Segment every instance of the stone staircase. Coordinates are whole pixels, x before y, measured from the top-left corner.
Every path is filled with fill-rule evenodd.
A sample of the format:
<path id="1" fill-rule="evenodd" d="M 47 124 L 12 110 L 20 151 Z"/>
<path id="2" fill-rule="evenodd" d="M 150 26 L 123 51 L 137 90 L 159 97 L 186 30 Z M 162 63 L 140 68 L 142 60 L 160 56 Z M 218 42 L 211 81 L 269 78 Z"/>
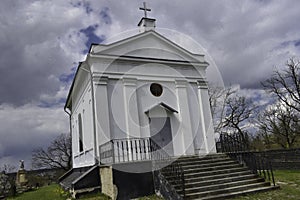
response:
<path id="1" fill-rule="evenodd" d="M 247 168 L 228 157 L 226 154 L 212 154 L 204 157 L 194 156 L 182 157 L 178 159 L 178 161 L 182 167 L 184 172 L 185 186 L 185 199 L 223 199 L 245 194 L 275 189 L 278 187 L 271 186 L 271 184 L 253 173 Z M 175 183 L 169 182 L 181 196 L 183 196 L 179 185 L 175 185 Z M 167 179 L 172 180 L 169 173 L 163 174 Z"/>

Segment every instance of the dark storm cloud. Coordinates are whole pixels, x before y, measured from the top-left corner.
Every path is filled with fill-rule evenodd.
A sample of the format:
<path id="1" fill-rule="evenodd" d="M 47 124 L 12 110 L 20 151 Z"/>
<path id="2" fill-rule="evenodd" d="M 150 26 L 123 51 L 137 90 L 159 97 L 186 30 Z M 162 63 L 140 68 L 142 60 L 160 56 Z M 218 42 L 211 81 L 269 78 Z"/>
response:
<path id="1" fill-rule="evenodd" d="M 59 38 L 63 38 L 64 31 L 63 29 L 64 23 L 58 20 L 60 16 L 53 17 L 51 12 L 43 12 L 46 8 L 51 10 L 51 4 L 34 1 L 32 4 L 27 4 L 17 1 L 13 6 L 5 1 L 1 3 L 0 22 L 1 31 L 0 38 L 0 47 L 2 51 L 0 58 L 0 72 L 1 76 L 0 83 L 0 103 L 8 103 L 16 105 L 21 105 L 29 102 L 38 100 L 41 94 L 46 93 L 54 95 L 59 88 L 60 83 L 56 76 L 64 72 L 68 72 L 72 62 L 61 45 L 61 42 Z M 65 23 L 74 23 L 75 18 Z"/>
<path id="2" fill-rule="evenodd" d="M 297 24 L 300 19 L 300 13 L 298 9 L 300 6 L 300 2 L 296 0 L 285 1 L 271 0 L 247 0 L 243 1 L 237 0 L 226 1 L 221 0 L 217 1 L 193 0 L 185 1 L 175 0 L 169 1 L 153 0 L 146 3 L 153 10 L 147 15 L 157 19 L 157 28 L 169 28 L 180 32 L 192 37 L 204 47 L 210 54 L 217 64 L 222 74 L 224 80 L 226 84 L 240 84 L 242 88 L 261 88 L 260 82 L 270 76 L 275 66 L 282 67 L 288 58 L 295 56 L 299 56 L 300 49 L 297 42 L 286 45 L 279 48 L 280 44 L 291 41 L 298 41 L 300 37 L 300 26 Z M 120 32 L 135 28 L 138 21 L 144 14 L 137 8 L 143 5 L 141 1 L 134 0 L 132 1 L 91 1 L 91 4 L 99 13 L 103 7 L 108 7 L 112 25 L 109 29 L 107 37 Z"/>
<path id="3" fill-rule="evenodd" d="M 99 43 L 103 40 L 121 32 L 137 28 L 137 23 L 144 14 L 138 8 L 143 5 L 140 0 L 120 1 L 103 0 L 87 1 L 76 0 L 68 1 L 54 0 L 50 1 L 44 0 L 2 0 L 0 4 L 0 125 L 0 164 L 7 162 L 17 162 L 19 158 L 30 159 L 31 148 L 46 143 L 60 133 L 68 131 L 68 118 L 63 112 L 63 105 L 74 74 L 74 66 L 86 56 L 82 53 L 90 43 Z M 186 1 L 178 0 L 152 0 L 147 2 L 152 11 L 148 15 L 157 19 L 157 27 L 172 29 L 191 37 L 205 48 L 217 64 L 224 80 L 228 84 L 239 84 L 243 88 L 253 88 L 246 93 L 256 95 L 261 103 L 265 103 L 263 95 L 259 96 L 263 91 L 255 89 L 261 87 L 259 83 L 270 75 L 274 66 L 282 66 L 289 57 L 300 55 L 300 24 L 300 1 L 296 0 L 283 1 L 261 0 L 248 0 L 215 1 L 193 0 Z"/>
<path id="4" fill-rule="evenodd" d="M 27 163 L 31 162 L 30 158 L 32 150 L 38 147 L 46 147 L 55 137 L 61 133 L 67 133 L 68 129 L 67 117 L 63 110 L 60 106 L 56 107 L 46 108 L 39 107 L 27 104 L 16 108 L 16 107 L 2 103 L 0 106 L 0 123 L 1 127 L 0 154 L 0 166 L 4 164 L 8 158 L 11 164 L 16 165 L 19 159 L 27 159 Z"/>
<path id="5" fill-rule="evenodd" d="M 66 1 L 7 1 L 3 0 L 0 6 L 0 47 L 1 49 L 0 60 L 0 166 L 9 163 L 17 166 L 18 159 L 26 159 L 26 163 L 30 163 L 31 151 L 38 146 L 46 147 L 53 138 L 59 134 L 68 132 L 68 118 L 63 109 L 68 89 L 74 76 L 75 69 L 74 67 L 76 63 L 84 58 L 82 51 L 86 49 L 85 44 L 90 40 L 89 33 L 84 34 L 80 34 L 80 30 L 90 26 L 96 23 L 99 27 L 103 28 L 102 24 L 106 24 L 105 20 L 101 20 L 98 13 L 93 14 L 87 3 L 80 7 L 75 7 Z M 98 15 L 98 19 L 95 20 L 94 15 Z"/>

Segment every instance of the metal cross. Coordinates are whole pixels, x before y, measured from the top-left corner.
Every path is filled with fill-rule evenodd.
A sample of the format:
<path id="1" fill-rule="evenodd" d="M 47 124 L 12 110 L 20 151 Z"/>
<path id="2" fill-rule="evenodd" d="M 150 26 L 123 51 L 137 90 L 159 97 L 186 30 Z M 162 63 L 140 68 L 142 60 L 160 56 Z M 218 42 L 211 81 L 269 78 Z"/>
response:
<path id="1" fill-rule="evenodd" d="M 144 15 L 146 19 L 147 17 L 147 11 L 151 11 L 152 10 L 146 7 L 146 2 L 143 2 L 143 7 L 140 7 L 139 9 L 144 11 Z"/>

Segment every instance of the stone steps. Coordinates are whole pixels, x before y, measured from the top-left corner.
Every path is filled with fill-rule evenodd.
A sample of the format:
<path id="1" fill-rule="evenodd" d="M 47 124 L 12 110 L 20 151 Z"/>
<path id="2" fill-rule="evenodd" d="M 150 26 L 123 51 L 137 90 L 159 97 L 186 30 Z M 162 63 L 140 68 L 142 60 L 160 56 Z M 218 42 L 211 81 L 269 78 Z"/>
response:
<path id="1" fill-rule="evenodd" d="M 238 192 L 242 194 L 243 194 L 243 191 L 254 189 L 257 189 L 257 191 L 259 191 L 258 189 L 260 188 L 265 188 L 270 186 L 270 184 L 266 182 L 262 182 L 264 183 L 256 183 L 244 185 L 241 185 L 232 187 L 228 187 L 220 189 L 208 191 L 200 192 L 186 193 L 186 195 L 185 199 L 202 199 L 205 197 L 218 196 L 216 195 L 229 194 Z"/>
<path id="2" fill-rule="evenodd" d="M 202 162 L 195 162 L 191 164 L 189 163 L 184 163 L 183 168 L 184 169 L 198 168 L 201 167 L 208 167 L 212 166 L 213 163 L 213 166 L 222 166 L 228 164 L 237 164 L 237 162 L 229 159 L 227 160 L 221 160 L 214 162 L 200 163 Z"/>
<path id="3" fill-rule="evenodd" d="M 211 176 L 223 174 L 225 175 L 230 173 L 239 172 L 245 172 L 245 170 L 249 170 L 247 168 L 243 167 L 236 167 L 234 168 L 229 169 L 213 170 L 209 171 L 205 172 L 205 171 L 193 173 L 190 172 L 186 173 L 186 172 L 184 173 L 185 179 L 194 178 L 192 177 L 197 177 L 201 178 L 203 176 Z M 250 171 L 249 172 L 250 174 Z"/>
<path id="4" fill-rule="evenodd" d="M 184 164 L 188 165 L 192 165 L 207 164 L 221 162 L 231 161 L 233 160 L 227 157 L 225 158 L 220 158 L 210 159 L 202 160 L 198 159 L 194 160 L 180 160 L 179 158 L 178 162 L 179 160 L 182 164 L 186 165 Z"/>
<path id="5" fill-rule="evenodd" d="M 201 200 L 222 200 L 228 198 L 232 198 L 232 197 L 244 195 L 253 193 L 269 191 L 272 190 L 280 188 L 277 186 L 267 186 L 269 187 L 264 187 L 254 188 L 237 192 L 225 193 L 219 195 L 209 196 L 201 198 Z"/>
<path id="6" fill-rule="evenodd" d="M 225 177 L 224 177 L 217 179 L 206 180 L 198 181 L 185 182 L 185 187 L 186 189 L 190 188 L 199 187 L 204 187 L 208 185 L 227 184 L 225 183 L 236 182 L 247 180 L 256 180 L 263 181 L 263 179 L 259 178 L 255 175 L 249 174 L 247 174 L 243 176 Z M 175 188 L 179 186 L 175 185 Z"/>
<path id="7" fill-rule="evenodd" d="M 243 169 L 242 171 L 238 171 L 226 173 L 220 173 L 216 175 L 210 175 L 198 177 L 199 176 L 191 177 L 189 178 L 185 177 L 185 183 L 187 184 L 191 182 L 203 181 L 206 182 L 213 180 L 223 180 L 227 178 L 231 178 L 242 177 L 249 175 L 249 171 Z M 252 175 L 251 173 L 250 175 Z"/>
<path id="8" fill-rule="evenodd" d="M 206 166 L 202 167 L 202 166 L 190 168 L 186 169 L 187 168 L 182 168 L 184 169 L 184 173 L 186 174 L 205 172 L 205 173 L 211 171 L 224 170 L 232 168 L 236 168 L 243 167 L 242 165 L 238 164 L 234 163 L 236 164 L 229 164 L 219 165 L 213 166 L 215 165 Z"/>
<path id="9" fill-rule="evenodd" d="M 223 159 L 228 158 L 226 159 L 230 158 L 225 154 L 222 153 L 218 154 L 212 154 L 201 156 L 187 156 L 181 157 L 177 160 L 181 162 L 186 161 L 197 161 L 202 160 L 200 161 L 211 160 L 209 161 L 216 159 Z"/>
<path id="10" fill-rule="evenodd" d="M 244 180 L 238 181 L 232 181 L 225 183 L 216 184 L 204 186 L 198 186 L 190 187 L 185 189 L 186 193 L 190 194 L 191 193 L 200 192 L 204 192 L 218 190 L 228 188 L 235 187 L 243 185 L 247 185 L 259 183 L 267 184 L 268 187 L 269 185 L 269 184 L 264 182 L 264 179 L 255 178 L 253 179 Z"/>
<path id="11" fill-rule="evenodd" d="M 184 172 L 185 186 L 185 199 L 222 199 L 230 197 L 254 192 L 263 191 L 277 188 L 269 185 L 271 184 L 269 182 L 265 182 L 263 178 L 261 178 L 254 174 L 247 168 L 228 157 L 226 154 L 213 154 L 205 157 L 191 156 L 182 157 L 177 160 L 180 164 Z M 172 182 L 172 175 L 166 171 L 164 175 L 171 185 L 177 190 L 178 194 L 182 195 L 181 186 Z"/>

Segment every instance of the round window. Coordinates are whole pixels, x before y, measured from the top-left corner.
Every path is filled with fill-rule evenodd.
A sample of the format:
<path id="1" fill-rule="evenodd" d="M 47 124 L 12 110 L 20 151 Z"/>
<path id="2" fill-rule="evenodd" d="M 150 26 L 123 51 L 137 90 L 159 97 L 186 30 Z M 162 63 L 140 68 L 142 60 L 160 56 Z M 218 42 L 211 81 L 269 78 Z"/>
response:
<path id="1" fill-rule="evenodd" d="M 163 89 L 161 85 L 157 83 L 152 83 L 150 87 L 150 90 L 153 95 L 157 97 L 161 96 L 161 95 L 163 91 Z"/>

